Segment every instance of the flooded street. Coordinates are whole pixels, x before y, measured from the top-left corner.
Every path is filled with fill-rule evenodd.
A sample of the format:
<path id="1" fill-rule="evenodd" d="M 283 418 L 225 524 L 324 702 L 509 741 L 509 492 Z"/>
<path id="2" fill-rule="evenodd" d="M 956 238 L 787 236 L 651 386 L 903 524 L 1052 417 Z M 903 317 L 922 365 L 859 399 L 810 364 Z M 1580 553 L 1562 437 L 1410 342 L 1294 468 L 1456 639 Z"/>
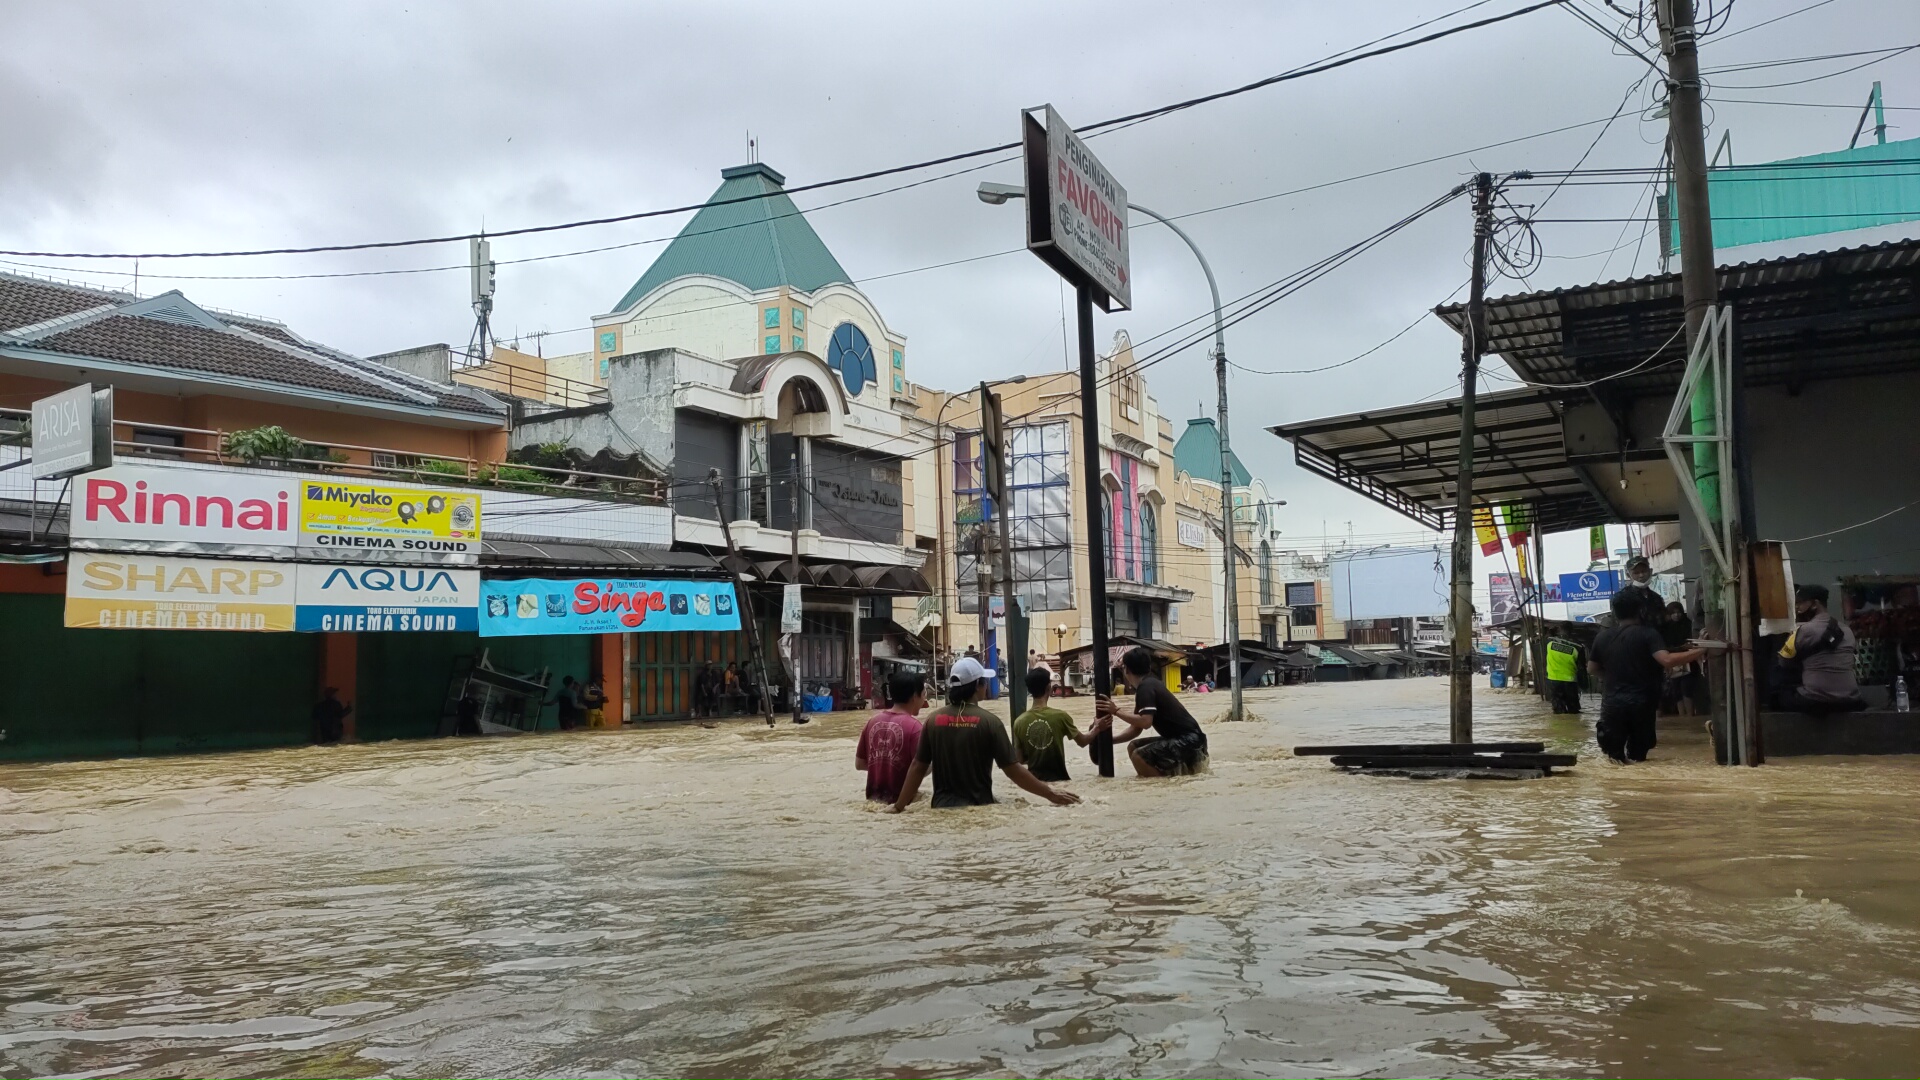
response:
<path id="1" fill-rule="evenodd" d="M 1653 763 L 1625 769 L 1598 760 L 1587 721 L 1549 716 L 1531 697 L 1481 690 L 1480 738 L 1539 738 L 1584 757 L 1573 773 L 1537 782 L 1420 782 L 1347 776 L 1287 752 L 1293 744 L 1445 738 L 1445 682 L 1426 679 L 1254 692 L 1255 722 L 1211 725 L 1213 772 L 1181 781 L 1096 780 L 1082 752 L 1069 754 L 1083 806 L 1046 808 L 998 778 L 999 806 L 888 816 L 863 803 L 852 743 L 866 713 L 824 717 L 804 729 L 747 724 L 0 768 L 0 1075 L 1038 1075 L 1912 1075 L 1920 1055 L 1920 759 L 1796 759 L 1755 771 L 1713 767 L 1702 733 L 1668 721 Z M 1187 698 L 1203 722 L 1226 707 L 1220 696 Z"/>

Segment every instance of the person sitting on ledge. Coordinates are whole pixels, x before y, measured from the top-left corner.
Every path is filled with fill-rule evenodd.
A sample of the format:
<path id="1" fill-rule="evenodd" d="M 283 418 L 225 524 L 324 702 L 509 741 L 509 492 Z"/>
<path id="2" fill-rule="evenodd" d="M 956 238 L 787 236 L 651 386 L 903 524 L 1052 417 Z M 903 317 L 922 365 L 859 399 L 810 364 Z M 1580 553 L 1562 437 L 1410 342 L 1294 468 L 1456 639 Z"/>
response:
<path id="1" fill-rule="evenodd" d="M 1782 709 L 1818 715 L 1862 710 L 1867 705 L 1860 696 L 1855 671 L 1856 638 L 1850 628 L 1825 608 L 1830 594 L 1824 585 L 1810 584 L 1795 588 L 1797 627 L 1780 650 L 1782 682 L 1778 700 Z"/>

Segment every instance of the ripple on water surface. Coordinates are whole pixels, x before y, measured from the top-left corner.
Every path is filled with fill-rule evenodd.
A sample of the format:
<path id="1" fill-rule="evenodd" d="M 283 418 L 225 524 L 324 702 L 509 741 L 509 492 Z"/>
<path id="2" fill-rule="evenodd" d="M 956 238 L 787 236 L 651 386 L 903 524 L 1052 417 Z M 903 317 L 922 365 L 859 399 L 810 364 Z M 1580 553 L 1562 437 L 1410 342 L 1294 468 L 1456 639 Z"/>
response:
<path id="1" fill-rule="evenodd" d="M 385 744 L 0 769 L 0 1074 L 769 1074 L 1910 1074 L 1920 1011 L 1920 846 L 1912 843 L 1920 765 L 1898 759 L 1806 759 L 1749 771 L 1714 768 L 1699 731 L 1675 721 L 1647 766 L 1597 765 L 1588 728 L 1515 694 L 1481 693 L 1480 736 L 1541 739 L 1586 761 L 1570 774 L 1535 783 L 1406 782 L 1346 776 L 1286 752 L 1293 743 L 1427 740 L 1444 728 L 1444 684 L 1413 680 L 1253 692 L 1258 721 L 1210 725 L 1213 771 L 1173 782 L 1099 781 L 1076 759 L 1078 808 L 1040 807 L 1000 781 L 1001 805 L 888 816 L 862 802 L 851 746 L 862 717 L 833 716 L 802 729 L 746 724 L 532 738 Z"/>

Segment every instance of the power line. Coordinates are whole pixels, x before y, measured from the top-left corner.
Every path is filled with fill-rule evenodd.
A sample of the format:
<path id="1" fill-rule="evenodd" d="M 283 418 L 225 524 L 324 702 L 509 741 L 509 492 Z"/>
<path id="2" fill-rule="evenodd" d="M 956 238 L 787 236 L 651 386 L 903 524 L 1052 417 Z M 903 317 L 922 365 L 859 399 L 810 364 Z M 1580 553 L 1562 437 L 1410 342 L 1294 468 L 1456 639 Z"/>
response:
<path id="1" fill-rule="evenodd" d="M 1835 0 L 1819 0 L 1809 5 L 1763 21 L 1722 36 L 1719 40 L 1723 42 L 1746 33 L 1783 20 L 1830 4 Z"/>
<path id="2" fill-rule="evenodd" d="M 1569 0 L 1540 0 L 1523 8 L 1444 29 L 1411 40 L 1356 53 L 1351 53 L 1270 76 L 1241 86 L 1151 108 L 1082 126 L 1075 131 L 1091 135 L 1104 129 L 1151 119 L 1416 47 L 1462 33 L 1501 23 L 1550 7 L 1560 6 Z M 906 173 L 1021 149 L 1020 142 L 1010 142 L 789 188 L 783 190 L 683 206 L 489 232 L 484 235 L 494 239 L 569 230 L 693 212 L 707 207 L 752 202 Z M 59 252 L 0 249 L 0 255 L 41 258 L 106 259 L 159 259 L 233 257 L 303 254 L 398 248 L 465 242 L 482 234 L 465 233 L 432 237 L 297 247 L 190 252 Z"/>
<path id="3" fill-rule="evenodd" d="M 1844 75 L 1888 60 L 1920 48 L 1920 42 L 1900 48 L 1897 52 L 1833 72 L 1798 80 L 1769 84 L 1729 84 L 1723 89 L 1750 90 L 1780 88 L 1802 85 Z"/>
<path id="4" fill-rule="evenodd" d="M 1269 376 L 1307 374 L 1318 373 L 1347 366 L 1374 354 L 1404 336 L 1426 320 L 1433 312 L 1423 310 L 1416 319 L 1388 338 L 1369 349 L 1347 360 L 1317 368 L 1284 370 L 1262 370 L 1247 367 L 1229 359 L 1229 365 L 1246 373 Z M 1465 281 L 1439 303 L 1443 305 L 1453 300 L 1469 283 Z"/>

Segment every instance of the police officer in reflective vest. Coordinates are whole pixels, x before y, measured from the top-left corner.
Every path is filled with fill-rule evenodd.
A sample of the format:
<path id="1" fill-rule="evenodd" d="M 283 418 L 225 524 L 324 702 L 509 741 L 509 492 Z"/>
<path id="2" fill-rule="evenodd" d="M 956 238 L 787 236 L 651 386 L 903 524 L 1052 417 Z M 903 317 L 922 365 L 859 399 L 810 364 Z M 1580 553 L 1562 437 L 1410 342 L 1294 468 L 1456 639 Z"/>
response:
<path id="1" fill-rule="evenodd" d="M 1552 711 L 1556 714 L 1579 714 L 1581 710 L 1578 680 L 1578 661 L 1579 647 L 1574 642 L 1555 638 L 1548 641 L 1546 647 L 1546 669 Z"/>

